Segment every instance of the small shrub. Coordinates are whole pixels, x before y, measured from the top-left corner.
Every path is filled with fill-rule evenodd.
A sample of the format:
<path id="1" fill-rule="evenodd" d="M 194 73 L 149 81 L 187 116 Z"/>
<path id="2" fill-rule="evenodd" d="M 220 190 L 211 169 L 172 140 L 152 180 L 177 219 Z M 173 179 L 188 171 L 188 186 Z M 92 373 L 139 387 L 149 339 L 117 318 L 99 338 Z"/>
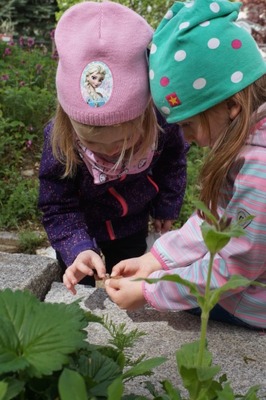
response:
<path id="1" fill-rule="evenodd" d="M 25 231 L 19 234 L 19 252 L 29 254 L 34 254 L 36 253 L 36 249 L 42 245 L 46 244 L 47 239 L 46 235 L 37 233 L 33 231 Z"/>
<path id="2" fill-rule="evenodd" d="M 38 190 L 38 181 L 35 179 L 25 179 L 21 181 L 21 176 L 12 173 L 9 179 L 6 175 L 4 179 L 0 184 L 0 202 L 2 211 L 0 214 L 0 228 L 18 228 L 20 224 L 28 220 L 30 223 L 39 223 L 40 219 L 40 213 L 37 208 Z"/>
<path id="3" fill-rule="evenodd" d="M 22 223 L 30 226 L 32 222 L 40 224 L 40 213 L 37 208 L 38 186 L 38 165 L 41 153 L 43 140 L 43 128 L 54 112 L 56 99 L 55 88 L 55 72 L 57 63 L 45 46 L 36 46 L 33 41 L 24 41 L 22 37 L 19 43 L 8 43 L 0 42 L 0 155 L 1 159 L 0 172 L 0 229 L 18 229 Z M 22 171 L 28 168 L 33 170 L 33 176 L 29 178 L 22 178 Z"/>

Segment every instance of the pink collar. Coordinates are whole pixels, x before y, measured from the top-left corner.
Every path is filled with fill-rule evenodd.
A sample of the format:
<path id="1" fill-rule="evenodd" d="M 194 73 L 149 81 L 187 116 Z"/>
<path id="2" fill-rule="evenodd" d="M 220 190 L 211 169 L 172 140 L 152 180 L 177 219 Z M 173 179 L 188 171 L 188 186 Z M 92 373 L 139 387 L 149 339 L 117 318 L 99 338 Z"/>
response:
<path id="1" fill-rule="evenodd" d="M 140 151 L 136 152 L 131 159 L 130 165 L 126 159 L 121 165 L 114 169 L 115 161 L 114 163 L 101 158 L 88 149 L 77 139 L 78 150 L 80 155 L 94 179 L 94 184 L 102 184 L 106 182 L 119 179 L 123 179 L 129 174 L 136 174 L 141 172 L 147 169 L 150 165 L 153 158 L 154 153 L 155 149 L 155 144 L 150 148 L 144 157 L 140 155 Z"/>

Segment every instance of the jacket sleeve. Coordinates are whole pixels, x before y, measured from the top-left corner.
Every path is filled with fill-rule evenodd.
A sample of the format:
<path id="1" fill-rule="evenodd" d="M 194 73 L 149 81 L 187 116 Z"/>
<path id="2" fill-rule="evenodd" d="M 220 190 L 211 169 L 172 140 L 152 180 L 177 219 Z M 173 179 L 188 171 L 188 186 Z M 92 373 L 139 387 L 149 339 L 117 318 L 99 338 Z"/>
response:
<path id="1" fill-rule="evenodd" d="M 90 249 L 98 251 L 95 241 L 88 235 L 84 216 L 79 207 L 78 185 L 76 178 L 66 178 L 62 179 L 63 171 L 62 165 L 53 157 L 50 140 L 52 125 L 50 122 L 44 130 L 44 143 L 42 156 L 40 166 L 39 179 L 40 183 L 39 200 L 38 205 L 43 214 L 42 221 L 52 247 L 59 252 L 64 262 L 68 267 L 73 262 L 78 254 L 82 251 Z"/>
<path id="2" fill-rule="evenodd" d="M 183 136 L 177 124 L 167 124 L 161 115 L 158 114 L 157 118 L 160 126 L 164 129 L 160 134 L 162 136 L 158 139 L 164 141 L 163 149 L 158 160 L 152 170 L 152 176 L 159 188 L 158 194 L 152 203 L 151 217 L 159 219 L 177 219 L 179 215 L 183 202 L 186 186 L 186 154 L 188 150 L 188 144 L 184 141 Z"/>
<path id="3" fill-rule="evenodd" d="M 255 215 L 254 219 L 245 226 L 245 235 L 239 238 L 232 238 L 229 242 L 215 257 L 212 270 L 211 289 L 220 287 L 227 282 L 231 275 L 241 275 L 250 280 L 257 280 L 265 283 L 266 279 L 265 254 L 265 238 L 266 214 L 265 210 L 266 198 L 266 166 L 263 160 L 264 152 L 261 152 L 261 159 L 255 161 L 250 158 L 244 163 L 235 177 L 231 198 L 223 212 L 235 220 L 241 220 L 242 216 Z M 166 274 L 176 274 L 189 281 L 195 283 L 200 292 L 204 294 L 208 270 L 209 256 L 202 237 L 200 227 L 202 222 L 195 213 L 181 229 L 167 233 L 157 240 L 151 250 L 152 253 L 162 265 L 163 270 L 152 273 L 148 278 L 159 278 Z M 188 288 L 183 285 L 164 281 L 151 285 L 143 283 L 144 296 L 149 303 L 159 310 L 183 310 L 198 307 L 196 300 L 190 293 Z M 247 288 L 240 288 L 224 293 L 221 299 L 223 305 L 230 305 L 230 309 L 234 309 L 241 300 L 241 296 L 246 299 L 253 299 L 253 304 L 257 295 L 258 302 L 265 301 L 265 289 L 251 286 Z"/>

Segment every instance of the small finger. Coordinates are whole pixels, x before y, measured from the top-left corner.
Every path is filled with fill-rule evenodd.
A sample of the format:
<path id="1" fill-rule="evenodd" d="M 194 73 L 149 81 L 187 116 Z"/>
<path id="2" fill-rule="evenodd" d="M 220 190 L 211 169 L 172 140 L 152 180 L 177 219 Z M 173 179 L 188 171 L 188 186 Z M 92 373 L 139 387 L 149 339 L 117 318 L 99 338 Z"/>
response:
<path id="1" fill-rule="evenodd" d="M 106 275 L 106 269 L 104 264 L 101 258 L 100 259 L 98 255 L 92 260 L 93 262 L 93 269 L 95 270 L 91 272 L 95 273 L 93 272 L 96 271 L 97 275 L 100 279 L 104 279 Z"/>
<path id="2" fill-rule="evenodd" d="M 120 285 L 119 280 L 115 279 L 110 278 L 112 279 L 107 279 L 105 282 L 105 286 L 112 288 L 112 289 L 116 289 L 116 290 L 120 289 Z"/>
<path id="3" fill-rule="evenodd" d="M 73 272 L 69 269 L 68 268 L 65 272 L 64 276 L 63 277 L 67 283 L 74 285 L 76 285 L 78 282 Z"/>
<path id="4" fill-rule="evenodd" d="M 66 276 L 65 274 L 63 277 L 63 282 L 67 289 L 74 295 L 77 293 L 75 288 L 73 284 L 70 282 Z"/>

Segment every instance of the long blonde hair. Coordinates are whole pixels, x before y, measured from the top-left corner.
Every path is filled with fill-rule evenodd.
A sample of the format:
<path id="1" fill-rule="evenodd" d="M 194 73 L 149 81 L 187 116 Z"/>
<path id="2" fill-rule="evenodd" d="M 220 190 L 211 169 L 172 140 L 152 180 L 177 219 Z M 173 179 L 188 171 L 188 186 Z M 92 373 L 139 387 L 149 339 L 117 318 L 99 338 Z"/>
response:
<path id="1" fill-rule="evenodd" d="M 200 189 L 200 199 L 210 210 L 217 218 L 217 209 L 221 192 L 221 188 L 225 181 L 229 170 L 232 164 L 239 154 L 241 150 L 246 143 L 252 128 L 259 120 L 266 116 L 266 110 L 258 111 L 259 107 L 266 102 L 266 75 L 263 75 L 262 77 L 241 91 L 232 96 L 231 100 L 236 102 L 241 106 L 241 110 L 239 114 L 229 125 L 224 133 L 215 144 L 209 153 L 202 167 L 199 179 Z M 210 132 L 208 121 L 208 111 L 201 114 L 201 124 L 206 131 Z M 200 211 L 197 213 L 204 219 L 204 214 Z"/>
<path id="2" fill-rule="evenodd" d="M 74 129 L 68 116 L 58 102 L 56 111 L 51 139 L 53 155 L 57 159 L 65 166 L 63 177 L 73 177 L 76 173 L 78 164 L 82 163 L 77 150 L 76 138 Z M 160 129 L 158 125 L 153 103 L 150 101 L 145 111 L 141 117 L 134 120 L 123 123 L 125 130 L 130 127 L 130 132 L 134 132 L 132 134 L 140 135 L 140 140 L 141 146 L 139 150 L 141 156 L 146 154 L 148 149 L 155 144 L 156 147 L 158 139 L 158 133 Z M 125 156 L 130 160 L 134 152 L 134 146 L 129 151 L 125 150 L 127 142 L 125 133 L 125 141 L 119 158 L 114 168 L 121 164 Z M 95 126 L 91 126 L 87 133 L 91 135 L 101 135 L 101 127 Z"/>

